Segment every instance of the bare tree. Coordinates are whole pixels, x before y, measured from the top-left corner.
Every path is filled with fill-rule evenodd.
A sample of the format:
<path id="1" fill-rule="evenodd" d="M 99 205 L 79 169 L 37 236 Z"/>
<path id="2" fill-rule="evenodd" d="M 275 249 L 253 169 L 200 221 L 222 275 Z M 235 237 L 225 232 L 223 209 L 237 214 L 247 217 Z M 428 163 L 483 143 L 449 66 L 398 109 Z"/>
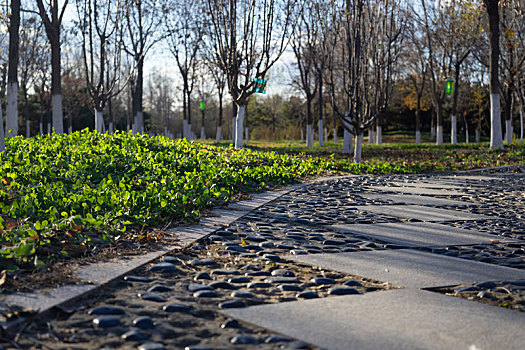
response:
<path id="1" fill-rule="evenodd" d="M 95 109 L 95 131 L 106 132 L 103 116 L 103 112 L 107 102 L 124 88 L 126 82 L 119 87 L 120 77 L 122 32 L 121 21 L 121 2 L 89 0 L 78 0 L 77 6 L 82 37 L 82 54 L 87 87 Z"/>
<path id="2" fill-rule="evenodd" d="M 165 20 L 170 45 L 170 49 L 176 61 L 183 83 L 183 137 L 190 139 L 192 134 L 191 130 L 191 95 L 195 82 L 195 75 L 197 59 L 197 55 L 203 39 L 204 31 L 204 20 L 203 16 L 196 15 L 205 11 L 204 3 L 200 2 L 188 2 L 184 0 L 179 0 L 172 3 Z"/>
<path id="3" fill-rule="evenodd" d="M 11 0 L 11 11 L 9 23 L 9 47 L 8 70 L 7 98 L 6 123 L 6 137 L 18 136 L 18 71 L 19 49 L 19 37 L 20 15 L 20 0 Z"/>
<path id="4" fill-rule="evenodd" d="M 503 143 L 501 123 L 500 96 L 499 73 L 500 47 L 500 23 L 499 0 L 483 0 L 487 11 L 489 22 L 489 28 L 488 35 L 490 46 L 490 62 L 489 66 L 490 84 L 490 118 L 491 122 L 490 137 L 490 148 L 503 149 Z"/>
<path id="5" fill-rule="evenodd" d="M 144 71 L 144 61 L 145 57 L 154 44 L 161 40 L 163 34 L 158 27 L 161 22 L 164 7 L 159 6 L 159 1 L 155 0 L 126 0 L 124 4 L 124 19 L 127 29 L 125 44 L 123 48 L 133 60 L 135 68 L 133 77 L 130 85 L 132 98 L 133 133 L 144 132 L 143 101 Z"/>
<path id="6" fill-rule="evenodd" d="M 294 15 L 296 0 L 252 0 L 248 1 L 228 0 L 207 0 L 210 22 L 213 27 L 211 41 L 221 61 L 221 65 L 227 78 L 228 89 L 233 101 L 238 107 L 235 131 L 235 148 L 243 148 L 243 125 L 248 97 L 255 92 L 256 79 L 263 79 L 268 71 L 284 52 L 295 24 Z"/>
<path id="7" fill-rule="evenodd" d="M 297 84 L 305 95 L 306 101 L 306 147 L 313 147 L 314 138 L 313 134 L 312 102 L 316 94 L 318 81 L 315 77 L 314 64 L 315 66 L 315 58 L 314 47 L 317 43 L 317 36 L 319 32 L 319 23 L 316 8 L 319 4 L 315 1 L 307 3 L 300 15 L 297 29 L 294 33 L 293 38 L 291 41 L 291 46 L 295 55 L 299 78 Z"/>
<path id="8" fill-rule="evenodd" d="M 361 159 L 363 134 L 387 108 L 392 88 L 392 82 L 396 73 L 396 65 L 400 52 L 402 37 L 402 33 L 406 23 L 406 13 L 398 0 L 345 0 L 344 4 L 334 3 L 334 16 L 340 19 L 341 27 L 334 25 L 331 56 L 338 66 L 331 69 L 329 82 L 332 98 L 332 104 L 344 127 L 356 137 L 354 153 L 354 160 L 359 163 Z M 342 89 L 345 98 L 342 104 L 337 101 L 337 92 Z M 342 72 L 340 76 L 336 76 L 336 71 Z M 342 39 L 336 38 L 342 34 Z M 339 17 L 343 13 L 343 18 Z"/>
<path id="9" fill-rule="evenodd" d="M 63 0 L 61 6 L 58 0 L 49 0 L 44 6 L 44 0 L 36 0 L 38 8 L 38 13 L 42 20 L 44 25 L 51 49 L 51 62 L 52 72 L 51 76 L 52 104 L 52 123 L 56 133 L 63 133 L 63 118 L 62 103 L 61 80 L 61 43 L 60 39 L 62 22 L 66 8 L 68 4 L 69 0 Z"/>

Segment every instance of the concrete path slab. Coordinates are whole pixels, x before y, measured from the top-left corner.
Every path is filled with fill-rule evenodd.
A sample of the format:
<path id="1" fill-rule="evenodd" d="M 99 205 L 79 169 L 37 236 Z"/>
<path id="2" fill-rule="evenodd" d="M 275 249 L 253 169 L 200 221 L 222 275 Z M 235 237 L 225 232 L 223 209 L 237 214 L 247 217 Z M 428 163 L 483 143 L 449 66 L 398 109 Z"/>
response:
<path id="1" fill-rule="evenodd" d="M 398 250 L 387 250 L 329 254 L 311 254 L 286 257 L 292 260 L 328 269 L 370 278 L 381 281 L 414 288 L 425 288 L 454 285 L 487 281 L 495 281 L 519 279 L 525 279 L 525 271 L 516 269 L 436 254 L 412 250 L 402 249 Z"/>
<path id="2" fill-rule="evenodd" d="M 496 219 L 498 218 L 461 211 L 452 210 L 414 205 L 385 205 L 381 206 L 375 205 L 370 206 L 356 206 L 356 210 L 386 215 L 396 217 L 410 219 L 415 219 L 428 222 L 447 221 L 470 220 L 479 220 Z"/>
<path id="3" fill-rule="evenodd" d="M 339 232 L 351 232 L 382 241 L 410 247 L 434 247 L 446 245 L 465 245 L 481 243 L 488 243 L 497 240 L 496 236 L 471 230 L 462 229 L 454 227 L 432 223 L 426 223 L 423 225 L 420 223 L 382 223 L 378 224 L 352 224 L 332 225 L 328 227 Z M 507 241 L 517 241 L 515 240 L 504 240 Z"/>
<path id="4" fill-rule="evenodd" d="M 453 206 L 474 205 L 478 205 L 472 202 L 458 201 L 442 198 L 427 196 L 404 194 L 405 195 L 387 194 L 383 194 L 365 193 L 361 196 L 374 200 L 390 200 L 396 203 L 412 204 L 423 205 L 440 205 Z"/>
<path id="5" fill-rule="evenodd" d="M 428 195 L 459 196 L 467 194 L 461 191 L 447 190 L 442 190 L 430 188 L 420 187 L 400 187 L 378 186 L 369 186 L 368 188 L 373 190 L 377 190 L 387 192 L 393 192 L 413 194 L 422 195 Z"/>
<path id="6" fill-rule="evenodd" d="M 241 309 L 222 311 L 228 316 L 243 320 L 324 348 L 333 350 L 420 349 L 444 350 L 457 349 L 467 350 L 508 349 L 522 349 L 525 342 L 525 313 L 505 309 L 426 291 L 408 290 L 392 290 L 364 294 L 258 306 Z"/>

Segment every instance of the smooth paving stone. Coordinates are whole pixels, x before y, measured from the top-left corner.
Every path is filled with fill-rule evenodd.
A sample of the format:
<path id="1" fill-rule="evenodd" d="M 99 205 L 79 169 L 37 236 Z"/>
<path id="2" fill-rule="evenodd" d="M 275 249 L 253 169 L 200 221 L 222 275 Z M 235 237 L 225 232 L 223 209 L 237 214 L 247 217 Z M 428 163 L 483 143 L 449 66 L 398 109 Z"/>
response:
<path id="1" fill-rule="evenodd" d="M 381 224 L 357 224 L 339 225 L 329 226 L 333 229 L 362 235 L 372 239 L 409 247 L 431 247 L 447 245 L 464 245 L 484 242 L 489 243 L 497 239 L 497 236 L 479 232 L 472 230 L 467 230 L 445 225 L 433 223 L 426 223 L 423 225 L 420 223 L 383 223 Z M 515 241 L 503 238 L 502 238 L 502 241 Z"/>
<path id="2" fill-rule="evenodd" d="M 117 326 L 121 324 L 119 318 L 112 316 L 101 316 L 94 319 L 93 320 L 93 324 L 98 327 L 101 328 L 107 328 Z"/>
<path id="3" fill-rule="evenodd" d="M 398 285 L 419 288 L 455 285 L 485 281 L 496 281 L 504 279 L 525 279 L 525 271 L 468 260 L 459 259 L 442 255 L 411 250 L 381 250 L 363 252 L 290 256 L 288 259 L 345 273 L 362 276 L 380 281 L 393 283 Z"/>
<path id="4" fill-rule="evenodd" d="M 248 277 L 234 277 L 232 278 L 231 278 L 227 281 L 230 283 L 240 284 L 247 283 L 251 282 L 252 279 Z"/>
<path id="5" fill-rule="evenodd" d="M 387 194 L 383 194 L 365 193 L 361 195 L 366 198 L 374 200 L 391 201 L 395 203 L 413 204 L 422 205 L 434 205 L 453 206 L 476 205 L 472 202 L 466 202 L 458 201 L 436 197 L 427 196 L 411 195 L 407 194 L 403 195 Z"/>
<path id="6" fill-rule="evenodd" d="M 151 343 L 147 343 L 143 344 L 138 347 L 138 350 L 164 350 L 164 345 L 160 343 L 152 342 Z"/>
<path id="7" fill-rule="evenodd" d="M 214 349 L 206 346 L 193 345 L 185 347 L 185 350 L 212 350 Z"/>
<path id="8" fill-rule="evenodd" d="M 285 284 L 294 283 L 301 283 L 301 282 L 298 278 L 292 277 L 272 276 L 274 277 L 272 277 L 265 279 L 265 282 L 272 283 L 287 283 Z M 307 255 L 302 255 L 305 256 L 309 256 Z"/>
<path id="9" fill-rule="evenodd" d="M 197 298 L 215 298 L 220 296 L 215 292 L 210 290 L 201 290 L 194 293 L 193 294 L 194 297 Z"/>
<path id="10" fill-rule="evenodd" d="M 264 342 L 268 344 L 273 343 L 290 342 L 293 340 L 289 338 L 279 335 L 271 335 L 264 340 Z"/>
<path id="11" fill-rule="evenodd" d="M 342 284 L 349 287 L 353 287 L 355 286 L 360 287 L 363 285 L 359 282 L 354 280 L 349 280 L 345 282 Z"/>
<path id="12" fill-rule="evenodd" d="M 123 334 L 122 334 L 121 338 L 126 341 L 142 341 L 148 339 L 148 335 L 139 330 L 131 330 L 127 332 Z"/>
<path id="13" fill-rule="evenodd" d="M 384 215 L 402 218 L 415 219 L 427 222 L 438 221 L 436 222 L 448 221 L 479 220 L 496 219 L 498 218 L 461 211 L 450 210 L 446 209 L 429 207 L 414 205 L 387 205 L 377 206 L 371 205 L 373 206 L 357 206 L 356 209 L 360 211 L 364 211 Z"/>
<path id="14" fill-rule="evenodd" d="M 123 309 L 119 307 L 107 306 L 102 306 L 93 309 L 88 312 L 89 315 L 121 315 L 125 314 L 124 310 Z"/>
<path id="15" fill-rule="evenodd" d="M 146 291 L 151 292 L 158 292 L 162 293 L 171 291 L 173 290 L 172 288 L 161 285 L 155 285 L 151 287 Z"/>
<path id="16" fill-rule="evenodd" d="M 166 262 L 174 264 L 182 264 L 182 262 L 179 258 L 172 256 L 165 256 L 163 259 L 164 262 Z"/>
<path id="17" fill-rule="evenodd" d="M 225 315 L 257 325 L 282 334 L 327 349 L 340 350 L 357 349 L 367 350 L 388 349 L 509 349 L 522 349 L 525 342 L 525 333 L 522 328 L 525 323 L 525 313 L 518 312 L 427 291 L 405 289 L 344 296 L 257 306 L 240 309 L 221 311 Z"/>
<path id="18" fill-rule="evenodd" d="M 142 316 L 133 320 L 133 325 L 138 328 L 141 329 L 150 329 L 154 328 L 154 324 L 152 319 L 148 316 Z"/>
<path id="19" fill-rule="evenodd" d="M 256 297 L 250 292 L 245 290 L 239 290 L 231 293 L 231 296 L 235 298 L 247 298 L 251 299 Z"/>
<path id="20" fill-rule="evenodd" d="M 158 272 L 167 274 L 168 273 L 172 273 L 179 272 L 180 270 L 176 268 L 174 264 L 166 262 L 162 262 L 154 265 L 149 268 L 148 271 L 153 272 Z"/>
<path id="21" fill-rule="evenodd" d="M 255 345 L 259 343 L 257 339 L 254 336 L 246 334 L 241 334 L 234 336 L 230 341 L 232 344 L 237 345 Z"/>
<path id="22" fill-rule="evenodd" d="M 125 281 L 132 282 L 148 283 L 152 281 L 153 281 L 153 279 L 148 277 L 140 276 L 125 276 L 124 279 Z"/>
<path id="23" fill-rule="evenodd" d="M 285 284 L 283 285 L 279 285 L 278 288 L 279 289 L 282 291 L 299 291 L 297 292 L 303 291 L 304 288 L 300 286 L 291 284 Z"/>
<path id="24" fill-rule="evenodd" d="M 329 295 L 347 295 L 360 294 L 356 289 L 348 287 L 332 287 L 328 292 Z"/>
<path id="25" fill-rule="evenodd" d="M 138 295 L 141 299 L 149 301 L 158 302 L 166 302 L 167 300 L 159 295 L 155 293 L 151 292 L 146 292 L 144 293 L 139 293 Z"/>
<path id="26" fill-rule="evenodd" d="M 210 282 L 209 286 L 214 289 L 224 289 L 233 290 L 238 288 L 230 283 L 223 281 L 216 281 L 211 283 Z"/>
<path id="27" fill-rule="evenodd" d="M 314 284 L 319 286 L 322 285 L 329 285 L 336 284 L 336 282 L 334 279 L 328 278 L 319 277 L 315 277 L 310 280 L 310 282 Z"/>
<path id="28" fill-rule="evenodd" d="M 296 295 L 297 298 L 308 299 L 318 298 L 318 294 L 317 293 L 313 291 L 307 291 L 309 290 L 301 292 Z"/>
<path id="29" fill-rule="evenodd" d="M 368 186 L 369 189 L 377 190 L 387 192 L 393 192 L 413 194 L 422 195 L 429 195 L 458 196 L 465 195 L 466 193 L 461 191 L 447 190 L 443 190 L 421 187 L 400 187 L 378 186 Z"/>
<path id="30" fill-rule="evenodd" d="M 174 303 L 172 304 L 166 305 L 162 308 L 164 311 L 172 313 L 173 312 L 188 313 L 191 308 L 191 306 L 183 304 L 178 303 Z"/>
<path id="31" fill-rule="evenodd" d="M 237 320 L 233 319 L 230 319 L 228 320 L 222 324 L 221 323 L 221 328 L 225 329 L 226 328 L 238 328 L 239 326 L 239 324 Z"/>
<path id="32" fill-rule="evenodd" d="M 291 277 L 295 277 L 295 274 L 291 271 L 287 269 L 275 269 L 277 270 L 273 270 L 271 273 L 272 276 L 276 276 Z"/>
<path id="33" fill-rule="evenodd" d="M 216 263 L 215 259 L 211 258 L 206 258 L 202 259 L 196 259 L 190 260 L 189 264 L 193 266 L 207 266 L 216 264 Z"/>
<path id="34" fill-rule="evenodd" d="M 211 273 L 211 275 L 239 275 L 240 273 L 239 271 L 235 270 L 213 270 Z"/>
<path id="35" fill-rule="evenodd" d="M 212 286 L 200 284 L 191 284 L 190 286 L 189 284 L 188 290 L 191 292 L 197 292 L 203 290 L 212 290 L 214 289 Z"/>
<path id="36" fill-rule="evenodd" d="M 239 300 L 229 300 L 231 301 L 227 301 L 219 303 L 218 307 L 222 309 L 233 308 L 237 308 L 244 307 L 245 305 L 243 301 Z"/>
<path id="37" fill-rule="evenodd" d="M 199 272 L 194 278 L 195 281 L 200 280 L 211 280 L 211 276 L 206 272 Z"/>

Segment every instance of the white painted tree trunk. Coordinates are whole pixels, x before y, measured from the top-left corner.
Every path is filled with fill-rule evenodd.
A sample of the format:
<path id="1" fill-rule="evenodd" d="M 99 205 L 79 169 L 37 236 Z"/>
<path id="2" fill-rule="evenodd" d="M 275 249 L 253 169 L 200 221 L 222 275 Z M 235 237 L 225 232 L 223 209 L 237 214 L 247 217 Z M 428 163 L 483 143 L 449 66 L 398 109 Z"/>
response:
<path id="1" fill-rule="evenodd" d="M 437 125 L 436 140 L 436 145 L 442 145 L 443 143 L 443 126 L 441 125 Z"/>
<path id="2" fill-rule="evenodd" d="M 6 128 L 5 133 L 7 138 L 17 136 L 18 134 L 18 100 L 17 98 L 18 86 L 17 82 L 7 83 L 7 93 L 6 97 L 7 101 L 6 114 Z"/>
<path id="3" fill-rule="evenodd" d="M 109 122 L 108 132 L 111 134 L 115 133 L 114 132 L 114 124 L 113 122 Z"/>
<path id="4" fill-rule="evenodd" d="M 301 142 L 304 142 L 304 132 L 302 128 L 300 130 L 300 138 Z"/>
<path id="5" fill-rule="evenodd" d="M 103 133 L 105 128 L 104 124 L 103 115 L 103 111 L 101 110 L 95 110 L 95 130 L 100 133 Z"/>
<path id="6" fill-rule="evenodd" d="M 324 141 L 325 143 L 328 142 L 328 130 L 325 126 L 324 131 Z"/>
<path id="7" fill-rule="evenodd" d="M 203 126 L 201 126 L 200 135 L 200 139 L 204 140 L 205 138 L 206 140 L 205 131 L 205 127 Z"/>
<path id="8" fill-rule="evenodd" d="M 477 129 L 475 131 L 475 141 L 476 143 L 480 143 L 480 131 L 481 130 Z"/>
<path id="9" fill-rule="evenodd" d="M 29 138 L 30 136 L 30 122 L 27 118 L 26 123 L 26 138 Z"/>
<path id="10" fill-rule="evenodd" d="M 62 99 L 62 95 L 60 94 L 54 94 L 56 95 L 52 95 L 52 114 L 53 128 L 55 129 L 55 133 L 60 134 L 64 133 L 63 132 L 63 122 Z"/>
<path id="11" fill-rule="evenodd" d="M 451 118 L 451 144 L 456 145 L 457 143 L 457 119 L 456 115 L 452 115 Z"/>
<path id="12" fill-rule="evenodd" d="M 238 107 L 238 112 L 236 117 L 235 130 L 236 137 L 235 144 L 235 148 L 238 149 L 242 149 L 243 147 L 243 133 L 244 127 L 243 125 L 246 107 L 245 105 L 242 105 Z"/>
<path id="13" fill-rule="evenodd" d="M 192 130 L 192 128 L 191 123 L 187 123 L 187 136 L 188 134 L 187 140 L 190 141 L 195 139 L 194 134 Z"/>
<path id="14" fill-rule="evenodd" d="M 433 140 L 436 138 L 436 131 L 435 126 L 431 126 L 430 135 L 430 139 Z"/>
<path id="15" fill-rule="evenodd" d="M 383 144 L 382 143 L 382 126 L 378 125 L 376 129 L 376 143 L 379 145 Z"/>
<path id="16" fill-rule="evenodd" d="M 520 110 L 520 142 L 523 143 L 523 110 Z"/>
<path id="17" fill-rule="evenodd" d="M 469 141 L 469 130 L 467 127 L 465 130 L 465 137 L 466 135 L 465 143 L 467 143 L 468 145 Z"/>
<path id="18" fill-rule="evenodd" d="M 218 126 L 216 132 L 216 141 L 214 142 L 219 143 L 222 139 L 222 127 L 220 126 Z"/>
<path id="19" fill-rule="evenodd" d="M 337 128 L 334 128 L 333 131 L 333 137 L 334 143 L 337 143 L 338 142 L 337 137 Z"/>
<path id="20" fill-rule="evenodd" d="M 249 131 L 248 127 L 245 127 L 245 143 L 248 143 L 249 141 Z"/>
<path id="21" fill-rule="evenodd" d="M 4 127 L 3 122 L 2 109 L 0 105 L 0 152 L 5 151 Z"/>
<path id="22" fill-rule="evenodd" d="M 145 129 L 144 128 L 144 120 L 143 111 L 138 111 L 136 117 L 136 121 L 135 121 L 137 133 L 144 133 Z"/>
<path id="23" fill-rule="evenodd" d="M 353 145 L 353 136 L 352 132 L 344 128 L 343 143 L 343 148 L 342 153 L 345 154 L 350 154 L 352 153 Z M 345 124 L 349 127 L 350 127 L 348 123 Z"/>
<path id="24" fill-rule="evenodd" d="M 313 140 L 314 138 L 312 125 L 310 124 L 308 124 L 306 128 L 306 146 L 309 147 L 313 147 Z"/>
<path id="25" fill-rule="evenodd" d="M 321 118 L 318 123 L 318 130 L 319 146 L 324 146 L 324 142 L 323 131 L 324 130 L 323 125 L 323 121 Z"/>
<path id="26" fill-rule="evenodd" d="M 372 128 L 369 128 L 368 131 L 368 143 L 371 144 L 375 143 L 376 137 L 375 133 Z"/>
<path id="27" fill-rule="evenodd" d="M 490 148 L 494 148 L 503 149 L 502 129 L 501 120 L 500 99 L 500 95 L 497 93 L 490 93 L 490 104 L 491 108 L 490 115 L 491 126 L 490 135 Z"/>
<path id="28" fill-rule="evenodd" d="M 358 163 L 360 163 L 362 158 L 362 146 L 363 136 L 363 132 L 359 133 L 361 134 L 356 135 L 356 139 L 354 153 L 354 161 Z"/>
<path id="29" fill-rule="evenodd" d="M 39 126 L 39 134 L 42 135 L 43 135 L 43 125 L 40 121 Z"/>
<path id="30" fill-rule="evenodd" d="M 72 132 L 72 128 L 71 124 L 68 128 L 68 133 L 71 134 L 72 134 L 73 130 Z"/>
<path id="31" fill-rule="evenodd" d="M 416 144 L 420 144 L 421 142 L 421 132 L 418 130 L 417 130 L 415 135 L 416 139 L 415 142 Z"/>
<path id="32" fill-rule="evenodd" d="M 505 140 L 508 146 L 509 145 L 512 143 L 512 135 L 513 133 L 511 120 L 506 120 L 505 123 L 506 129 L 505 136 Z"/>
<path id="33" fill-rule="evenodd" d="M 48 135 L 51 134 L 51 123 L 47 123 L 47 133 Z"/>
<path id="34" fill-rule="evenodd" d="M 183 119 L 182 136 L 184 138 L 188 139 L 187 124 L 187 120 Z"/>
<path id="35" fill-rule="evenodd" d="M 236 141 L 236 117 L 234 118 L 232 118 L 232 144 L 235 145 Z"/>

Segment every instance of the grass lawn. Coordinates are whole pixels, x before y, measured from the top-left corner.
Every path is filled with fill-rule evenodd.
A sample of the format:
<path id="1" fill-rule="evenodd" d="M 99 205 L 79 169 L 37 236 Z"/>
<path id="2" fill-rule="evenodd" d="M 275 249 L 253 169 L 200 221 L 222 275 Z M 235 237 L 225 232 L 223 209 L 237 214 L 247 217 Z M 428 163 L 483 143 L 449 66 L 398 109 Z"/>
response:
<path id="1" fill-rule="evenodd" d="M 350 156 L 340 154 L 341 144 L 328 143 L 323 147 L 307 148 L 297 141 L 251 141 L 244 150 L 237 151 L 225 142 L 214 147 L 210 140 L 201 143 L 120 133 L 112 135 L 83 131 L 67 135 L 38 136 L 28 139 L 18 137 L 7 140 L 6 152 L 1 154 L 0 177 L 0 270 L 43 269 L 55 262 L 92 254 L 100 247 L 115 245 L 117 241 L 146 242 L 152 239 L 151 233 L 154 228 L 175 226 L 197 221 L 203 211 L 223 205 L 244 195 L 326 173 L 378 174 L 383 173 L 408 173 L 461 170 L 491 166 L 524 164 L 525 146 L 519 144 L 508 146 L 502 151 L 490 151 L 486 143 L 436 146 L 429 143 L 418 145 L 402 143 L 386 143 L 380 146 L 364 144 L 363 163 L 355 164 Z M 385 142 L 399 139 L 399 136 L 385 135 Z"/>

